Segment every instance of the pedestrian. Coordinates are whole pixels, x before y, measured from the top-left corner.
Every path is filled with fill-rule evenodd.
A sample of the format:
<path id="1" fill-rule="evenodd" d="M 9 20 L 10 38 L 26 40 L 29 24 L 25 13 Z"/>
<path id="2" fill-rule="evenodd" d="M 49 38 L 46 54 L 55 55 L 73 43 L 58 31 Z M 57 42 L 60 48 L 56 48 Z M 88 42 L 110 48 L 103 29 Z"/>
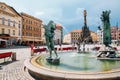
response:
<path id="1" fill-rule="evenodd" d="M 31 56 L 35 55 L 34 54 L 34 45 L 33 42 L 30 46 L 31 50 Z"/>

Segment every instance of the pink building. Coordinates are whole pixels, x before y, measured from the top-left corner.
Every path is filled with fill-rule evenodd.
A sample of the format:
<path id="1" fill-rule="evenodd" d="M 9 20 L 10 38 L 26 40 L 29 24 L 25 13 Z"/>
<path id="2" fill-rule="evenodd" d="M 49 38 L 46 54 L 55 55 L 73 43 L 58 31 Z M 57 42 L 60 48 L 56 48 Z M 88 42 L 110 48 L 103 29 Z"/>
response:
<path id="1" fill-rule="evenodd" d="M 111 29 L 111 39 L 113 40 L 117 40 L 118 36 L 117 37 L 118 27 L 114 26 L 112 26 Z"/>

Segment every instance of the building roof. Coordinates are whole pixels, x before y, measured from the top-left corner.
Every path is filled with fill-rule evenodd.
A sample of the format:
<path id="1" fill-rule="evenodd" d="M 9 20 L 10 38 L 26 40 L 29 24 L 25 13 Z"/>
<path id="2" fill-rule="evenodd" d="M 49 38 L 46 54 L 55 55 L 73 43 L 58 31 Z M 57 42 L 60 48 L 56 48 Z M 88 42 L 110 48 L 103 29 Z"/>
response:
<path id="1" fill-rule="evenodd" d="M 21 15 L 12 7 L 3 2 L 0 2 L 0 3 L 4 5 L 13 11 L 19 16 L 21 17 Z"/>
<path id="2" fill-rule="evenodd" d="M 35 17 L 23 12 L 19 13 L 22 15 L 20 16 L 26 16 L 37 20 L 42 22 L 42 20 L 40 20 L 40 19 Z"/>
<path id="3" fill-rule="evenodd" d="M 13 7 L 9 6 L 15 13 L 16 11 L 16 14 L 20 16 L 21 18 L 21 16 Z"/>
<path id="4" fill-rule="evenodd" d="M 55 24 L 55 25 L 57 29 L 61 29 L 63 27 L 59 24 Z"/>
<path id="5" fill-rule="evenodd" d="M 82 32 L 82 30 L 72 30 L 74 31 L 70 31 L 73 32 Z"/>

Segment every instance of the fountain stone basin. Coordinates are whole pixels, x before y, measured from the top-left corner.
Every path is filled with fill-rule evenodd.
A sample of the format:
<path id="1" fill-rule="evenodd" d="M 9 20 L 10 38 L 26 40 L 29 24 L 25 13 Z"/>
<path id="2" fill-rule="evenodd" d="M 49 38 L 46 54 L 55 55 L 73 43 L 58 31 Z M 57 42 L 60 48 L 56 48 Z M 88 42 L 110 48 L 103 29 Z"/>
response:
<path id="1" fill-rule="evenodd" d="M 38 79 L 47 80 L 78 80 L 82 79 L 93 80 L 104 80 L 120 79 L 120 61 L 110 60 L 97 60 L 95 54 L 93 53 L 88 53 L 82 54 L 84 53 L 68 52 L 59 52 L 60 62 L 60 64 L 58 65 L 53 65 L 49 64 L 46 60 L 46 56 L 47 58 L 49 54 L 47 54 L 43 53 L 38 56 L 36 56 L 26 60 L 24 63 L 28 70 L 30 74 L 34 77 Z M 54 58 L 54 55 L 53 56 Z"/>

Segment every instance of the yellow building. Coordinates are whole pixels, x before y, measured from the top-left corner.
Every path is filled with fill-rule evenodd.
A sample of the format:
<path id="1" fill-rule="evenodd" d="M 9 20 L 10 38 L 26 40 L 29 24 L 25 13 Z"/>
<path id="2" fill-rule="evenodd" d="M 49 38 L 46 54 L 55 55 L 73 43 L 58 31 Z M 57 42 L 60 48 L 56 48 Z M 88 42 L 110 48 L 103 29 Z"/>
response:
<path id="1" fill-rule="evenodd" d="M 63 43 L 65 43 L 70 44 L 71 42 L 71 33 L 70 32 L 66 34 L 65 34 L 63 38 Z"/>
<path id="2" fill-rule="evenodd" d="M 98 37 L 97 39 L 97 33 L 91 31 L 91 35 L 92 39 L 93 42 L 97 42 L 98 40 L 97 41 Z"/>
<path id="3" fill-rule="evenodd" d="M 0 38 L 7 40 L 7 45 L 16 45 L 21 43 L 21 30 L 22 22 L 22 18 L 18 12 L 12 7 L 4 3 L 0 2 Z"/>
<path id="4" fill-rule="evenodd" d="M 70 44 L 73 43 L 77 43 L 79 37 L 80 37 L 82 30 L 74 30 L 64 35 L 64 37 L 63 42 L 66 43 Z M 97 34 L 96 33 L 91 31 L 91 35 L 92 39 L 93 42 L 97 42 Z"/>
<path id="5" fill-rule="evenodd" d="M 42 37 L 41 33 L 41 29 L 42 21 L 39 19 L 25 13 L 21 13 L 22 19 L 23 17 L 22 22 L 23 22 L 22 25 L 22 45 L 30 45 L 32 43 L 36 44 L 34 45 L 38 45 L 42 44 L 42 42 L 41 35 Z"/>
<path id="6" fill-rule="evenodd" d="M 80 37 L 82 30 L 73 30 L 71 33 L 71 43 L 77 43 L 78 41 L 79 36 Z"/>

